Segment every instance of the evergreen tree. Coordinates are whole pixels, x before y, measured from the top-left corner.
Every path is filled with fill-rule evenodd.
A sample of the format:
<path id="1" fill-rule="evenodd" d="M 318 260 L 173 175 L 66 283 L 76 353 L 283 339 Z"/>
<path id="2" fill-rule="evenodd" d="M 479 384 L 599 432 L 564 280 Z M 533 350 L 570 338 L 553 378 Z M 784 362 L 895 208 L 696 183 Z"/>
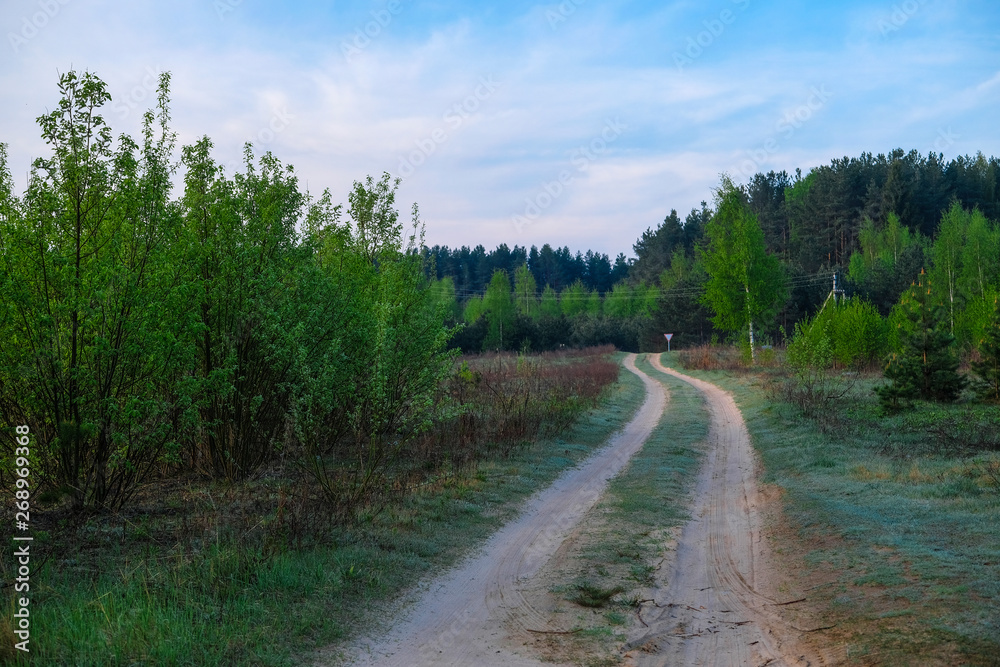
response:
<path id="1" fill-rule="evenodd" d="M 955 339 L 949 331 L 948 314 L 943 301 L 932 287 L 929 277 L 922 272 L 919 281 L 905 293 L 899 305 L 899 350 L 891 355 L 887 361 L 884 374 L 891 384 L 875 389 L 884 406 L 891 409 L 899 408 L 902 403 L 916 398 L 947 402 L 956 400 L 966 385 L 966 380 L 958 371 L 959 363 L 955 350 Z"/>

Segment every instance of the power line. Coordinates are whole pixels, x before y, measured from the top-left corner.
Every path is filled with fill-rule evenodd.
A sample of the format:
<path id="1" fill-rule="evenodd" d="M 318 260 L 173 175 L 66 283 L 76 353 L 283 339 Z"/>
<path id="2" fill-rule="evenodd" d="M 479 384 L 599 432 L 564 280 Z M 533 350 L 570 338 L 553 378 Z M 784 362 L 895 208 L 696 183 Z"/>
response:
<path id="1" fill-rule="evenodd" d="M 654 286 L 640 287 L 641 292 L 637 294 L 635 288 L 630 288 L 630 292 L 626 294 L 616 294 L 609 289 L 600 300 L 617 299 L 635 299 L 658 298 L 665 296 L 676 296 L 680 297 L 700 295 L 705 291 L 701 288 L 670 289 L 664 290 Z M 800 276 L 786 281 L 786 287 L 804 287 L 829 283 L 829 272 L 823 272 L 808 276 Z M 590 300 L 594 293 L 588 290 L 582 293 L 568 292 L 568 288 L 564 288 L 561 292 L 556 292 L 556 297 L 561 301 L 579 301 Z M 456 297 L 465 299 L 485 296 L 486 290 L 455 289 L 454 293 Z M 540 299 L 545 291 L 537 291 L 532 294 L 536 299 Z M 516 297 L 525 295 L 511 292 Z"/>

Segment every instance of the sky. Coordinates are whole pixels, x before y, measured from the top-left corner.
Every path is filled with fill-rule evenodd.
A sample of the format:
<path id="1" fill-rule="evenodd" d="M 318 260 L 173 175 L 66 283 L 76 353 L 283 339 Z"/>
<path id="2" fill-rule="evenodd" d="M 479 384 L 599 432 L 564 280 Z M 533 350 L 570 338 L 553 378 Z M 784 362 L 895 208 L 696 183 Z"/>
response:
<path id="1" fill-rule="evenodd" d="M 246 141 L 292 165 L 303 186 L 316 196 L 328 187 L 336 201 L 345 202 L 353 182 L 387 172 L 402 179 L 396 201 L 404 219 L 418 202 L 428 245 L 543 245 L 632 256 L 635 240 L 676 208 L 683 215 L 711 198 L 723 172 L 744 183 L 756 172 L 808 170 L 840 157 L 903 150 L 957 155 L 1000 155 L 1000 4 L 993 0 L 813 1 L 803 0 L 624 1 L 564 0 L 560 3 L 407 0 L 266 2 L 262 0 L 0 0 L 0 143 L 6 143 L 15 184 L 23 191 L 32 159 L 48 154 L 35 119 L 58 105 L 58 76 L 70 70 L 93 72 L 106 82 L 113 99 L 103 112 L 114 132 L 138 136 L 143 112 L 153 105 L 159 72 L 170 71 L 172 125 L 182 146 L 210 136 L 216 159 L 234 173 Z"/>

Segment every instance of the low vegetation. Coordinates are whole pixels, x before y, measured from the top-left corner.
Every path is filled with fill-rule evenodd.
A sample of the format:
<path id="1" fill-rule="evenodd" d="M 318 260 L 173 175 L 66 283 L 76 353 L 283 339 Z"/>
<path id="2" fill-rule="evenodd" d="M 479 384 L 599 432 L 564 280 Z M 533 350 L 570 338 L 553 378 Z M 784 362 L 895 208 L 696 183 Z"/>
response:
<path id="1" fill-rule="evenodd" d="M 790 369 L 734 373 L 688 370 L 734 392 L 764 465 L 765 481 L 781 486 L 787 528 L 774 548 L 789 568 L 800 568 L 801 579 L 812 584 L 808 600 L 828 617 L 833 640 L 847 647 L 847 656 L 856 664 L 996 664 L 998 615 L 994 602 L 1000 594 L 1000 484 L 1000 442 L 996 434 L 1000 407 L 976 402 L 968 390 L 957 402 L 929 402 L 917 399 L 910 410 L 886 413 L 873 390 L 884 382 L 878 375 L 838 370 L 816 375 L 826 389 L 816 389 L 809 400 L 793 401 L 787 391 L 789 384 L 803 386 Z"/>
<path id="2" fill-rule="evenodd" d="M 615 385 L 619 365 L 606 348 L 534 356 L 496 355 L 458 360 L 440 396 L 453 404 L 446 419 L 430 428 L 393 467 L 397 474 L 386 494 L 370 494 L 350 518 L 333 513 L 314 474 L 293 460 L 277 461 L 253 478 L 231 483 L 196 475 L 167 476 L 144 488 L 126 509 L 96 516 L 74 514 L 68 501 L 55 494 L 40 499 L 33 550 L 38 564 L 32 574 L 34 627 L 33 658 L 47 664 L 105 665 L 134 663 L 220 665 L 242 664 L 299 665 L 307 652 L 342 639 L 376 617 L 375 608 L 392 600 L 431 568 L 449 564 L 515 514 L 518 502 L 594 449 L 629 419 L 642 399 L 641 386 Z M 0 566 L 9 580 L 14 561 L 9 546 L 0 552 Z M 14 644 L 8 614 L 0 628 L 7 650 Z M 328 466 L 328 479 L 341 479 L 333 459 Z"/>
<path id="3" fill-rule="evenodd" d="M 690 496 L 708 433 L 709 417 L 700 393 L 687 383 L 656 371 L 643 359 L 637 367 L 667 386 L 671 396 L 664 415 L 646 443 L 618 476 L 611 480 L 604 496 L 580 524 L 585 528 L 568 543 L 567 557 L 550 576 L 557 582 L 552 591 L 564 601 L 549 624 L 565 629 L 569 634 L 547 636 L 542 653 L 554 662 L 594 665 L 619 663 L 624 629 L 642 615 L 642 605 L 647 603 L 658 570 L 672 555 L 677 532 L 688 518 Z M 636 381 L 623 375 L 623 382 Z"/>

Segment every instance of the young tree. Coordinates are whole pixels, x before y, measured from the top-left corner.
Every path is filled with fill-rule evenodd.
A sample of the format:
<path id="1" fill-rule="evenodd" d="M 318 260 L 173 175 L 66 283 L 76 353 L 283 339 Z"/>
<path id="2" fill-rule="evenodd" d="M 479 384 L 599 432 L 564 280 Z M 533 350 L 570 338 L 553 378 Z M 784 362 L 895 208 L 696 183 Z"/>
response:
<path id="1" fill-rule="evenodd" d="M 591 290 L 587 296 L 586 302 L 586 309 L 585 311 L 588 315 L 597 316 L 601 314 L 602 306 L 602 300 L 600 294 L 595 290 Z"/>
<path id="2" fill-rule="evenodd" d="M 241 479 L 251 474 L 271 457 L 284 426 L 291 396 L 289 392 L 296 332 L 303 331 L 295 315 L 302 292 L 293 289 L 301 267 L 309 261 L 308 248 L 298 245 L 296 226 L 306 202 L 293 171 L 267 152 L 256 164 L 249 144 L 244 149 L 244 172 L 227 179 L 211 156 L 212 142 L 206 137 L 182 150 L 187 173 L 182 203 L 193 274 L 189 279 L 199 286 L 196 307 L 202 332 L 197 341 L 203 452 L 192 451 L 193 466 L 203 454 L 206 469 L 225 479 Z"/>
<path id="3" fill-rule="evenodd" d="M 587 300 L 588 294 L 586 288 L 580 280 L 575 281 L 575 282 L 563 289 L 559 296 L 562 314 L 568 317 L 570 317 L 587 311 Z"/>
<path id="4" fill-rule="evenodd" d="M 511 336 L 515 313 L 510 284 L 506 271 L 497 268 L 494 272 L 483 298 L 483 313 L 487 320 L 489 328 L 484 344 L 485 349 L 504 350 L 505 338 L 505 328 L 508 341 Z"/>
<path id="5" fill-rule="evenodd" d="M 970 295 L 985 300 L 990 286 L 995 285 L 1000 275 L 1000 231 L 976 208 L 971 214 L 966 230 L 966 241 L 962 253 L 960 263 L 962 269 L 961 282 Z"/>
<path id="6" fill-rule="evenodd" d="M 453 322 L 458 319 L 459 314 L 459 310 L 453 278 L 450 276 L 445 276 L 441 279 L 432 281 L 429 287 L 435 301 L 445 314 L 445 320 Z"/>
<path id="7" fill-rule="evenodd" d="M 514 294 L 518 313 L 524 316 L 532 318 L 536 318 L 539 313 L 539 301 L 536 294 L 537 288 L 537 284 L 534 277 L 526 264 L 522 264 L 515 271 Z"/>
<path id="8" fill-rule="evenodd" d="M 958 372 L 959 362 L 954 349 L 955 340 L 948 329 L 947 312 L 943 297 L 934 289 L 928 275 L 922 272 L 919 281 L 904 294 L 898 307 L 898 320 L 900 349 L 889 357 L 883 373 L 890 384 L 875 389 L 885 407 L 898 408 L 901 402 L 917 398 L 946 402 L 955 401 L 967 384 L 964 377 Z"/>
<path id="9" fill-rule="evenodd" d="M 947 300 L 949 332 L 955 335 L 955 320 L 956 300 L 960 298 L 959 291 L 959 277 L 962 270 L 961 262 L 969 216 L 956 200 L 941 220 L 932 249 L 933 267 L 930 275 L 933 283 L 942 287 Z"/>
<path id="10" fill-rule="evenodd" d="M 978 346 L 981 359 L 971 364 L 973 372 L 979 377 L 982 383 L 982 394 L 984 398 L 993 402 L 1000 402 L 1000 298 L 995 298 L 994 303 L 994 312 L 983 337 Z"/>
<path id="11" fill-rule="evenodd" d="M 558 317 L 561 313 L 561 308 L 559 300 L 559 296 L 555 290 L 551 285 L 546 285 L 541 297 L 539 307 L 542 315 L 548 317 Z"/>
<path id="12" fill-rule="evenodd" d="M 16 406 L 39 440 L 45 471 L 71 490 L 74 508 L 114 509 L 122 505 L 176 441 L 178 426 L 185 421 L 174 381 L 183 370 L 185 329 L 190 326 L 187 305 L 191 296 L 177 280 L 178 268 L 171 245 L 179 233 L 179 219 L 169 201 L 173 133 L 168 130 L 169 74 L 160 76 L 157 111 L 144 114 L 142 145 L 123 135 L 116 150 L 100 109 L 110 100 L 105 83 L 93 74 L 70 72 L 59 77 L 61 100 L 57 109 L 37 119 L 53 155 L 35 160 L 24 201 L 12 202 L 8 177 L 3 177 L 4 225 L 0 232 L 0 291 L 4 295 L 0 302 L 0 407 Z"/>
<path id="13" fill-rule="evenodd" d="M 716 214 L 706 226 L 707 247 L 699 248 L 699 256 L 708 274 L 703 302 L 715 312 L 713 322 L 718 328 L 735 333 L 747 331 L 751 355 L 754 359 L 755 326 L 773 317 L 786 297 L 784 276 L 778 259 L 766 253 L 763 233 L 755 215 L 750 212 L 744 201 L 743 193 L 725 175 L 716 193 Z"/>
<path id="14" fill-rule="evenodd" d="M 623 281 L 614 285 L 611 291 L 605 296 L 604 305 L 604 311 L 607 316 L 616 319 L 624 319 L 634 316 L 638 310 L 633 288 L 627 282 Z"/>
<path id="15" fill-rule="evenodd" d="M 473 324 L 479 320 L 483 313 L 483 298 L 475 295 L 469 298 L 466 303 L 463 312 L 463 320 L 468 324 Z"/>

